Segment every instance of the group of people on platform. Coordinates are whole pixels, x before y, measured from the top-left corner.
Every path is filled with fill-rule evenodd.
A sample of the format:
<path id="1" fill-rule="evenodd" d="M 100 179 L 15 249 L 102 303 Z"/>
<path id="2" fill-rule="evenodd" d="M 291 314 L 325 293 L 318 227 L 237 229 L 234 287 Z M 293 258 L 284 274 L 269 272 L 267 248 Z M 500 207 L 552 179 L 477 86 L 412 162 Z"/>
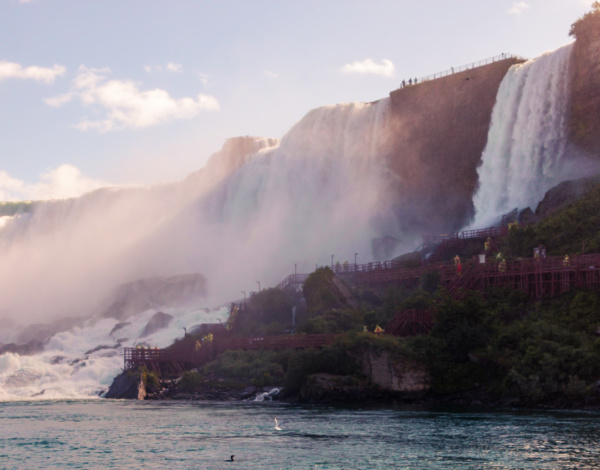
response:
<path id="1" fill-rule="evenodd" d="M 498 272 L 506 272 L 507 265 L 506 260 L 502 252 L 498 251 L 496 255 L 496 260 L 498 264 Z M 546 258 L 546 249 L 544 245 L 539 246 L 534 248 L 533 257 L 536 261 L 539 261 Z M 492 249 L 493 240 L 489 236 L 484 244 L 484 249 L 485 255 L 480 255 L 482 260 L 489 255 Z M 457 254 L 454 258 L 454 262 L 457 275 L 461 277 L 463 270 L 462 263 L 460 258 Z M 568 254 L 565 254 L 563 261 L 563 267 L 570 267 L 570 259 Z"/>
<path id="2" fill-rule="evenodd" d="M 418 82 L 418 80 L 415 76 L 414 81 L 412 78 L 408 80 L 408 83 L 406 80 L 402 80 L 401 84 L 401 88 L 403 88 L 408 85 L 411 85 L 415 84 L 415 86 Z"/>

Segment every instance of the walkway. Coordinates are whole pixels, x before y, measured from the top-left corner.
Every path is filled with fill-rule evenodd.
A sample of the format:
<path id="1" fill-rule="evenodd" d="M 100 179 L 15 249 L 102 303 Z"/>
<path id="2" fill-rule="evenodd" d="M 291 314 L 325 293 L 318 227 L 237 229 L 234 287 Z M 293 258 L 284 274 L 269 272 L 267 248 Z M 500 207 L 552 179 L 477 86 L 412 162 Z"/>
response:
<path id="1" fill-rule="evenodd" d="M 504 53 L 499 55 L 471 63 L 456 67 L 452 67 L 449 69 L 415 79 L 410 85 L 406 79 L 405 82 L 405 86 L 417 85 L 417 84 L 441 78 L 465 71 L 470 70 L 506 60 L 514 60 L 526 61 L 526 58 L 516 55 L 508 53 Z M 402 85 L 398 89 L 403 88 Z M 410 78 L 411 82 L 412 78 Z"/>
<path id="2" fill-rule="evenodd" d="M 124 366 L 125 370 L 142 367 L 165 374 L 180 374 L 186 370 L 197 368 L 212 360 L 219 354 L 228 350 L 257 350 L 267 349 L 271 350 L 319 348 L 332 343 L 338 335 L 334 334 L 321 334 L 317 335 L 284 335 L 260 337 L 237 337 L 215 336 L 212 342 L 203 344 L 199 349 L 187 347 L 164 349 L 124 348 Z"/>

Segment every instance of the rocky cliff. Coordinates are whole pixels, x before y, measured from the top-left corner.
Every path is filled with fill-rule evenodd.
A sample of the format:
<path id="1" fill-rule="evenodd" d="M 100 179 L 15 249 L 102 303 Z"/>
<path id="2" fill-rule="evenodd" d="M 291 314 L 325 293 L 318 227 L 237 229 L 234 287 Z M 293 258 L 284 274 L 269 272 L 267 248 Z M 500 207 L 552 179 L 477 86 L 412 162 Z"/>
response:
<path id="1" fill-rule="evenodd" d="M 477 171 L 486 142 L 496 95 L 501 82 L 509 68 L 523 60 L 511 58 L 437 79 L 398 89 L 390 94 L 392 105 L 392 126 L 396 141 L 393 153 L 388 156 L 391 171 L 397 175 L 398 189 L 405 203 L 398 210 L 400 218 L 407 223 L 423 227 L 425 232 L 438 233 L 448 230 L 457 230 L 469 221 L 474 212 L 472 197 L 478 183 Z"/>
<path id="2" fill-rule="evenodd" d="M 576 41 L 573 49 L 570 66 L 571 80 L 571 100 L 569 122 L 569 137 L 572 143 L 585 152 L 593 155 L 600 156 L 600 11 L 586 15 L 573 25 L 572 34 L 576 36 Z"/>

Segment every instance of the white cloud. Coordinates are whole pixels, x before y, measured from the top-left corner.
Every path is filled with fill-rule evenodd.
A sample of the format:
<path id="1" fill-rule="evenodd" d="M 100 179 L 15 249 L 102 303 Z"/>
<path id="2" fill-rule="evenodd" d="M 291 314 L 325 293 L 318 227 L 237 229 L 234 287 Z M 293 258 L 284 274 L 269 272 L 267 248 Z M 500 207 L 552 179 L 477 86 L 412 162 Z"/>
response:
<path id="1" fill-rule="evenodd" d="M 44 102 L 49 105 L 53 107 L 57 107 L 61 106 L 71 100 L 73 96 L 72 93 L 66 93 L 64 94 L 55 96 L 55 97 L 48 98 L 44 99 Z"/>
<path id="2" fill-rule="evenodd" d="M 182 65 L 177 63 L 169 63 L 165 66 L 157 65 L 147 65 L 143 66 L 144 70 L 148 73 L 161 72 L 165 71 L 175 73 L 182 73 L 183 69 Z"/>
<path id="3" fill-rule="evenodd" d="M 22 181 L 12 178 L 9 174 L 4 171 L 0 171 L 0 201 L 11 201 L 16 199 L 12 196 L 21 192 L 24 185 Z"/>
<path id="4" fill-rule="evenodd" d="M 166 70 L 170 72 L 177 73 L 181 73 L 183 70 L 183 68 L 181 64 L 175 63 L 168 63 L 166 67 Z"/>
<path id="5" fill-rule="evenodd" d="M 382 59 L 381 63 L 377 63 L 371 59 L 367 59 L 361 62 L 357 61 L 345 65 L 339 70 L 345 74 L 353 74 L 368 75 L 366 74 L 378 75 L 384 77 L 393 77 L 395 74 L 395 68 L 392 62 L 387 59 Z"/>
<path id="6" fill-rule="evenodd" d="M 44 100 L 50 106 L 60 106 L 75 98 L 79 99 L 84 106 L 91 107 L 94 114 L 104 114 L 104 118 L 93 120 L 85 118 L 75 127 L 81 130 L 95 129 L 102 132 L 126 128 L 144 128 L 177 119 L 189 119 L 195 117 L 201 110 L 219 110 L 219 103 L 215 98 L 209 95 L 199 94 L 194 98 L 187 97 L 178 99 L 173 98 L 165 91 L 160 89 L 146 90 L 140 90 L 137 83 L 131 80 L 109 80 L 110 69 L 91 69 L 81 65 L 78 74 L 73 83 L 73 88 L 71 92 Z"/>
<path id="7" fill-rule="evenodd" d="M 56 168 L 40 175 L 40 180 L 35 183 L 26 183 L 20 180 L 14 178 L 4 171 L 0 171 L 0 201 L 40 200 L 57 199 L 76 197 L 88 192 L 104 187 L 113 186 L 106 182 L 90 178 L 82 174 L 75 166 L 64 164 Z"/>
<path id="8" fill-rule="evenodd" d="M 200 81 L 203 85 L 207 85 L 209 81 L 209 75 L 205 73 L 198 73 L 197 76 L 199 77 Z"/>
<path id="9" fill-rule="evenodd" d="M 265 70 L 263 73 L 263 75 L 267 78 L 275 79 L 279 77 L 280 76 L 276 73 L 268 70 Z"/>
<path id="10" fill-rule="evenodd" d="M 512 15 L 519 16 L 525 11 L 531 8 L 531 6 L 525 2 L 524 1 L 520 1 L 513 4 L 512 7 L 506 12 Z"/>
<path id="11" fill-rule="evenodd" d="M 0 81 L 11 78 L 20 79 L 27 79 L 50 84 L 54 82 L 57 76 L 63 76 L 66 72 L 66 67 L 54 64 L 52 68 L 34 66 L 24 67 L 20 64 L 6 61 L 0 61 Z"/>

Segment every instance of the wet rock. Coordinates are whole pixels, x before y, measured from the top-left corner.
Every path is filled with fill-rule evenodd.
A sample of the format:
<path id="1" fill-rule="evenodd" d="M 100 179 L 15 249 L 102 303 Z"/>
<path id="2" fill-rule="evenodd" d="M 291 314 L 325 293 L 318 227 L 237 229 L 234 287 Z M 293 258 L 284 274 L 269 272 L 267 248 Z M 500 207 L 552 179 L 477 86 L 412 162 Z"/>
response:
<path id="1" fill-rule="evenodd" d="M 143 400 L 146 396 L 146 390 L 140 373 L 134 373 L 130 371 L 124 371 L 115 378 L 104 398 L 115 399 L 132 399 Z"/>
<path id="2" fill-rule="evenodd" d="M 22 355 L 29 355 L 36 354 L 42 351 L 44 347 L 44 343 L 39 341 L 33 340 L 25 344 L 17 344 L 13 343 L 2 345 L 0 348 L 0 354 L 11 353 Z"/>
<path id="3" fill-rule="evenodd" d="M 174 318 L 172 315 L 167 314 L 163 312 L 158 312 L 154 314 L 143 330 L 141 337 L 148 336 L 158 331 L 167 327 Z"/>
<path id="4" fill-rule="evenodd" d="M 251 386 L 244 388 L 240 393 L 240 398 L 246 400 L 244 399 L 252 398 L 255 396 L 258 391 L 257 387 L 253 386 Z"/>
<path id="5" fill-rule="evenodd" d="M 529 225 L 536 222 L 537 218 L 533 211 L 532 212 L 531 208 L 527 207 L 519 212 L 518 217 L 517 215 L 517 220 L 520 225 L 523 226 Z"/>
<path id="6" fill-rule="evenodd" d="M 120 347 L 121 345 L 119 344 L 117 344 L 113 346 L 103 345 L 96 346 L 96 347 L 84 353 L 85 355 L 89 355 L 99 351 L 101 350 L 112 349 L 116 349 Z"/>
<path id="7" fill-rule="evenodd" d="M 569 204 L 574 202 L 581 198 L 584 194 L 600 182 L 600 177 L 594 176 L 595 177 L 584 178 L 562 182 L 556 186 L 547 191 L 542 200 L 538 205 L 535 212 L 536 216 L 541 219 L 550 215 Z"/>
<path id="8" fill-rule="evenodd" d="M 109 334 L 111 336 L 116 332 L 121 329 L 131 324 L 130 322 L 118 322 L 113 328 Z"/>

